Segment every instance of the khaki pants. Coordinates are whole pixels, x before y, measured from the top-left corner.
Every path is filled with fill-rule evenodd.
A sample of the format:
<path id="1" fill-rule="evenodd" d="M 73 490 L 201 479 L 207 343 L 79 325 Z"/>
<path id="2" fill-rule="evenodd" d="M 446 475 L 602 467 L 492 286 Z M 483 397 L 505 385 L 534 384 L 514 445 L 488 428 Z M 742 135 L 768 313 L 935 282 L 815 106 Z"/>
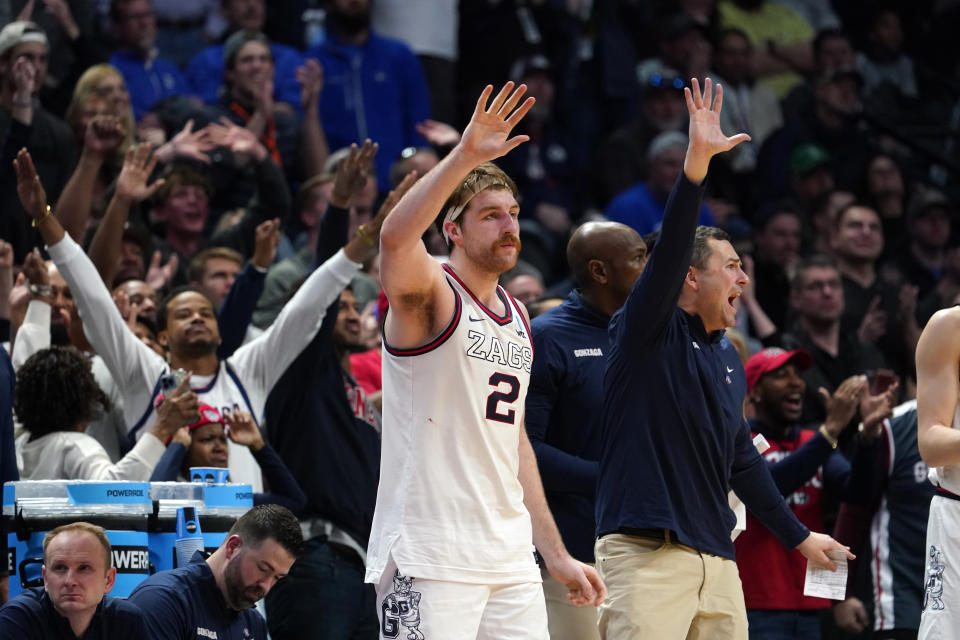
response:
<path id="1" fill-rule="evenodd" d="M 575 607 L 566 597 L 568 591 L 567 587 L 552 577 L 545 568 L 541 570 L 546 604 L 550 640 L 601 640 L 597 623 L 598 610 L 593 606 Z"/>
<path id="2" fill-rule="evenodd" d="M 742 589 L 736 564 L 731 560 L 702 553 L 683 545 L 612 533 L 598 540 L 595 547 L 597 568 L 608 589 L 607 600 L 600 606 L 599 623 L 600 637 L 604 640 L 747 640 L 747 622 Z"/>

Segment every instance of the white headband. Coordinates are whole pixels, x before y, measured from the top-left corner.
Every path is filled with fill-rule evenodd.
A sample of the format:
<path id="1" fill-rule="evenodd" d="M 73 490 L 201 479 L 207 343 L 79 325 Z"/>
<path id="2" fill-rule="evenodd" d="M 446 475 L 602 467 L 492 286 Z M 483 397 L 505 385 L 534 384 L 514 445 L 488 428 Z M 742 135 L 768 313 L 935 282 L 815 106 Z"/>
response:
<path id="1" fill-rule="evenodd" d="M 36 31 L 29 31 L 20 36 L 18 44 L 33 42 L 40 43 L 46 45 L 48 44 L 47 38 L 44 33 Z"/>
<path id="2" fill-rule="evenodd" d="M 451 241 L 445 227 L 447 221 L 457 221 L 471 200 L 478 194 L 483 191 L 495 186 L 500 186 L 509 189 L 509 185 L 504 182 L 503 179 L 492 175 L 482 176 L 473 186 L 467 188 L 469 195 L 461 204 L 452 206 L 447 210 L 441 230 L 446 241 Z"/>

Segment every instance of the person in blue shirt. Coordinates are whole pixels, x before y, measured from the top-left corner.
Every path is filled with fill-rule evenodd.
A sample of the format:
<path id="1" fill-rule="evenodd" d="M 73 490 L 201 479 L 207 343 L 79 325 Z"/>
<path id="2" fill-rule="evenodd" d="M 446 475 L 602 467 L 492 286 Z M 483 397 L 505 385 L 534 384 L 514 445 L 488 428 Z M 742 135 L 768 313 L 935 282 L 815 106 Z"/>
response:
<path id="1" fill-rule="evenodd" d="M 639 183 L 615 196 L 608 205 L 604 213 L 608 219 L 625 224 L 643 235 L 659 230 L 664 217 L 666 201 L 682 169 L 685 149 L 688 141 L 685 134 L 675 131 L 669 131 L 657 135 L 651 142 L 646 152 L 647 180 Z M 715 224 L 713 216 L 706 204 L 700 204 L 699 224 L 711 226 Z"/>
<path id="2" fill-rule="evenodd" d="M 191 60 L 185 71 L 185 77 L 193 93 L 207 104 L 217 103 L 220 98 L 220 89 L 224 84 L 224 43 L 219 43 L 204 48 Z M 302 54 L 293 47 L 273 42 L 269 45 L 275 70 L 273 97 L 275 101 L 285 104 L 289 111 L 300 111 L 301 86 L 296 77 L 296 71 L 303 63 Z M 242 30 L 264 32 L 266 18 L 266 0 L 222 0 L 221 12 L 228 24 L 227 35 Z"/>
<path id="3" fill-rule="evenodd" d="M 118 51 L 112 55 L 108 62 L 120 71 L 129 94 L 134 115 L 137 120 L 161 100 L 172 96 L 187 95 L 191 92 L 178 67 L 171 62 L 160 57 L 155 46 L 157 28 L 151 0 L 112 0 L 111 5 L 111 14 L 120 46 Z"/>
<path id="4" fill-rule="evenodd" d="M 537 459 L 547 501 L 565 544 L 575 559 L 592 564 L 595 527 L 594 504 L 602 426 L 599 420 L 602 407 L 605 357 L 611 347 L 607 328 L 610 317 L 623 303 L 646 262 L 646 244 L 634 230 L 622 224 L 610 222 L 588 222 L 573 232 L 567 247 L 567 259 L 577 286 L 561 305 L 533 319 L 531 325 L 535 355 L 527 397 L 525 426 Z M 588 640 L 598 637 L 595 609 L 574 607 L 566 597 L 567 588 L 542 569 L 550 637 L 556 640 Z"/>
<path id="5" fill-rule="evenodd" d="M 330 149 L 340 149 L 368 138 L 379 142 L 380 150 L 375 160 L 378 189 L 383 193 L 390 189 L 389 173 L 391 164 L 397 159 L 404 148 L 426 146 L 426 142 L 414 127 L 430 117 L 428 88 L 419 61 L 407 44 L 375 34 L 370 28 L 370 0 L 324 0 L 327 24 L 326 36 L 323 42 L 307 51 L 305 57 L 318 59 L 324 70 L 324 84 L 320 99 L 320 118 Z"/>
<path id="6" fill-rule="evenodd" d="M 117 569 L 111 566 L 111 546 L 102 527 L 83 522 L 75 522 L 58 527 L 48 532 L 43 540 L 43 587 L 27 589 L 0 609 L 0 637 L 4 640 L 73 640 L 77 638 L 88 640 L 150 637 L 142 612 L 134 605 L 120 598 L 105 596 L 113 587 Z"/>
<path id="7" fill-rule="evenodd" d="M 221 546 L 205 561 L 202 552 L 197 551 L 187 566 L 151 575 L 131 593 L 128 599 L 142 610 L 155 640 L 190 640 L 201 637 L 223 640 L 265 640 L 267 636 L 266 622 L 254 607 L 289 571 L 300 551 L 302 538 L 298 521 L 286 507 L 268 504 L 256 506 L 239 518 L 230 530 Z"/>
<path id="8" fill-rule="evenodd" d="M 723 92 L 718 85 L 714 101 L 712 81 L 707 77 L 702 95 L 696 78 L 684 92 L 690 119 L 688 144 L 682 173 L 667 203 L 662 230 L 646 267 L 610 324 L 611 344 L 604 381 L 603 432 L 597 493 L 597 567 L 611 594 L 599 611 L 601 638 L 747 637 L 747 621 L 731 535 L 736 519 L 727 501 L 730 488 L 785 546 L 795 547 L 812 562 L 836 569 L 825 551 L 847 550 L 827 535 L 810 532 L 790 511 L 751 439 L 742 411 L 746 385 L 742 362 L 723 330 L 735 324 L 736 299 L 749 282 L 726 233 L 713 227 L 697 227 L 697 217 L 710 158 L 750 138 L 745 134 L 724 136 L 719 124 Z"/>

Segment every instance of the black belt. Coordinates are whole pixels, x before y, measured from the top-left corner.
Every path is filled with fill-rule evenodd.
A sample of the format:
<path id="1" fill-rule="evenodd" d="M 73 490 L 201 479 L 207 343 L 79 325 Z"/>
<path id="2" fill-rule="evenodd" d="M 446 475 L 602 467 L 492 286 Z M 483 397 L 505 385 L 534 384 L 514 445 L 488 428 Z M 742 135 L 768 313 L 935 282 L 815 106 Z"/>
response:
<path id="1" fill-rule="evenodd" d="M 666 543 L 683 544 L 679 541 L 676 533 L 672 530 L 661 528 L 640 528 L 622 527 L 617 530 L 618 533 L 630 536 L 653 540 Z"/>

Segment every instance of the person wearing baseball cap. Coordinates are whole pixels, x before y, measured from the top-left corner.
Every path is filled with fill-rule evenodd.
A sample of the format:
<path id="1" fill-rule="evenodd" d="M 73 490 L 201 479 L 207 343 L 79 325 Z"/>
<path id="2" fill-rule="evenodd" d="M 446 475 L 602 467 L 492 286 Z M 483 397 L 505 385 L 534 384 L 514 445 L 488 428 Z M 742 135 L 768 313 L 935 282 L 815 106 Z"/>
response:
<path id="1" fill-rule="evenodd" d="M 801 372 L 813 366 L 813 358 L 808 351 L 767 348 L 753 355 L 745 365 L 747 388 L 747 413 L 755 416 L 749 420 L 752 435 L 762 435 L 770 446 L 763 454 L 773 477 L 796 517 L 811 530 L 824 530 L 823 492 L 843 500 L 852 474 L 852 466 L 873 465 L 877 459 L 876 435 L 884 417 L 893 407 L 895 388 L 878 397 L 879 404 L 864 421 L 864 426 L 850 462 L 837 448 L 839 436 L 848 428 L 867 394 L 867 376 L 853 376 L 842 382 L 832 396 L 823 388 L 818 389 L 827 405 L 826 421 L 816 429 L 804 429 L 800 424 L 806 387 Z M 774 637 L 820 638 L 820 610 L 830 607 L 830 600 L 802 595 L 807 561 L 798 551 L 787 549 L 749 512 L 747 528 L 734 542 L 751 633 Z"/>
<path id="2" fill-rule="evenodd" d="M 0 139 L 4 140 L 8 149 L 28 148 L 33 156 L 37 171 L 52 202 L 57 201 L 74 168 L 76 147 L 73 132 L 64 121 L 43 108 L 37 96 L 46 83 L 49 49 L 47 36 L 38 24 L 28 21 L 14 21 L 4 26 L 0 32 Z M 5 213 L 0 218 L 0 236 L 14 246 L 14 264 L 22 264 L 31 247 L 37 244 L 14 189 L 9 188 L 0 193 L 0 209 Z"/>
<path id="3" fill-rule="evenodd" d="M 278 454 L 264 439 L 251 414 L 235 406 L 232 411 L 225 408 L 222 412 L 208 404 L 200 403 L 197 410 L 199 418 L 196 422 L 178 431 L 154 470 L 151 481 L 188 481 L 190 467 L 228 467 L 228 439 L 238 444 L 248 447 L 261 469 L 271 491 L 253 494 L 254 504 L 279 504 L 296 513 L 306 505 L 306 496 Z M 162 403 L 164 395 L 159 395 L 156 403 Z"/>

